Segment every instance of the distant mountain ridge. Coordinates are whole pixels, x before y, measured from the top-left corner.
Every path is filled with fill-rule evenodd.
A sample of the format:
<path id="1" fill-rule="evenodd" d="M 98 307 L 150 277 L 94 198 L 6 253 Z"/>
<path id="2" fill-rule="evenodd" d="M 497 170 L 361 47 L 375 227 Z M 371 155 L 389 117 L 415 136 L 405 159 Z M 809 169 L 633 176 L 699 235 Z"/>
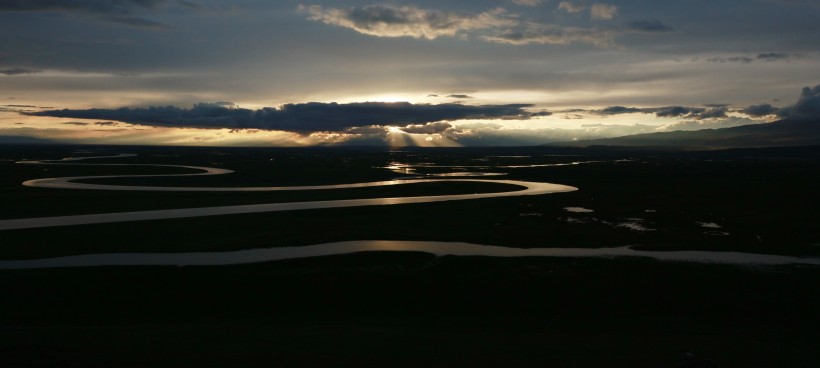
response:
<path id="1" fill-rule="evenodd" d="M 654 147 L 710 149 L 797 146 L 820 145 L 820 117 L 803 117 L 783 119 L 775 122 L 717 129 L 708 129 L 693 131 L 679 131 L 633 135 L 611 138 L 553 143 L 547 145 L 554 146 L 571 146 L 576 147 L 609 146 Z"/>

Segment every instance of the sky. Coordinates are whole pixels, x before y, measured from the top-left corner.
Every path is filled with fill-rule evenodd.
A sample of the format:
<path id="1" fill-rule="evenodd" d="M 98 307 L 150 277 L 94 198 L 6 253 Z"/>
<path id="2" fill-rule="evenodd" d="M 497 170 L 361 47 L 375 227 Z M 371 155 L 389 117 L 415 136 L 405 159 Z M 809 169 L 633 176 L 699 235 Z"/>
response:
<path id="1" fill-rule="evenodd" d="M 820 0 L 561 1 L 549 0 L 356 1 L 74 0 L 0 0 L 0 136 L 21 136 L 73 143 L 296 146 L 334 144 L 368 144 L 444 146 L 537 144 L 661 131 L 706 129 L 770 122 L 819 105 L 820 53 L 816 43 L 820 28 Z"/>

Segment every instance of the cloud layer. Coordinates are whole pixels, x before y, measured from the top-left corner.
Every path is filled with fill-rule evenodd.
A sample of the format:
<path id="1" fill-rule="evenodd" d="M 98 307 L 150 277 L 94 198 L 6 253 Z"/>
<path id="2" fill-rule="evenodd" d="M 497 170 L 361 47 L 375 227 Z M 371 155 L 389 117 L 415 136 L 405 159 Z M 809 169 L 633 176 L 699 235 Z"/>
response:
<path id="1" fill-rule="evenodd" d="M 163 6 L 173 5 L 188 8 L 198 8 L 197 4 L 184 0 L 72 0 L 68 1 L 54 0 L 11 0 L 9 1 L 0 1 L 0 12 L 55 12 L 81 15 L 103 21 L 138 27 L 153 28 L 171 28 L 165 24 L 135 15 L 142 12 L 155 10 Z"/>
<path id="2" fill-rule="evenodd" d="M 618 10 L 617 6 L 606 4 L 598 3 L 594 3 L 590 8 L 590 15 L 592 19 L 603 19 L 607 20 L 612 19 L 617 15 Z"/>
<path id="3" fill-rule="evenodd" d="M 73 11 L 95 13 L 126 13 L 135 8 L 152 8 L 164 3 L 168 3 L 168 0 L 110 0 L 106 1 L 94 0 L 72 0 L 68 1 L 54 0 L 12 0 L 0 2 L 0 11 Z"/>
<path id="4" fill-rule="evenodd" d="M 559 3 L 558 9 L 566 12 L 572 14 L 577 14 L 583 12 L 586 8 L 585 6 L 568 1 L 563 1 Z"/>
<path id="5" fill-rule="evenodd" d="M 747 107 L 730 111 L 756 118 L 768 116 L 776 116 L 781 118 L 804 117 L 816 118 L 820 116 L 820 85 L 803 88 L 797 102 L 793 105 L 779 108 L 767 103 L 747 106 Z M 603 109 L 588 111 L 600 115 L 614 115 L 636 113 L 654 114 L 658 117 L 679 117 L 698 120 L 709 119 L 723 119 L 728 117 L 730 110 L 726 105 L 718 104 L 708 104 L 708 108 L 676 106 L 645 108 L 618 106 L 611 106 Z M 570 112 L 586 112 L 584 110 Z"/>
<path id="6" fill-rule="evenodd" d="M 675 30 L 673 28 L 664 24 L 658 20 L 636 20 L 627 22 L 625 28 L 630 31 L 637 32 L 649 33 L 662 32 L 670 32 Z"/>
<path id="7" fill-rule="evenodd" d="M 614 38 L 628 32 L 665 32 L 672 29 L 659 21 L 633 21 L 624 26 L 610 26 L 599 28 L 562 25 L 529 19 L 519 14 L 509 13 L 501 7 L 479 13 L 451 12 L 429 9 L 424 9 L 414 6 L 402 6 L 386 4 L 377 4 L 360 7 L 340 8 L 323 7 L 319 5 L 299 6 L 298 10 L 307 15 L 308 19 L 330 25 L 351 29 L 362 34 L 378 37 L 409 37 L 432 40 L 442 37 L 466 37 L 471 36 L 487 42 L 515 45 L 542 44 L 547 45 L 564 45 L 576 43 L 583 43 L 603 47 L 608 47 L 614 45 Z M 618 15 L 618 6 L 601 3 L 595 3 L 589 7 L 589 18 L 597 20 L 612 20 Z M 558 4 L 558 9 L 574 14 L 584 11 L 587 7 L 565 1 Z M 518 1 L 517 5 L 536 6 L 540 1 Z"/>
<path id="8" fill-rule="evenodd" d="M 719 105 L 712 105 L 708 108 L 677 106 L 672 106 L 643 108 L 619 106 L 612 106 L 591 112 L 600 115 L 615 115 L 633 113 L 637 113 L 654 114 L 658 117 L 670 118 L 677 117 L 699 120 L 713 118 L 726 118 L 728 110 L 725 106 Z"/>
<path id="9" fill-rule="evenodd" d="M 71 110 L 67 109 L 36 112 L 31 115 L 72 118 L 114 120 L 143 125 L 206 128 L 252 129 L 276 130 L 302 133 L 325 132 L 341 132 L 350 128 L 387 125 L 402 126 L 411 131 L 436 131 L 446 127 L 442 125 L 420 126 L 428 123 L 468 119 L 526 119 L 547 114 L 548 112 L 531 112 L 524 110 L 531 105 L 521 104 L 471 106 L 453 103 L 433 105 L 412 104 L 404 102 L 390 103 L 367 102 L 350 104 L 322 103 L 287 104 L 278 109 L 266 108 L 255 110 L 237 108 L 227 103 L 199 103 L 189 110 L 172 106 L 141 108 Z"/>
<path id="10" fill-rule="evenodd" d="M 752 105 L 736 111 L 752 117 L 759 117 L 776 115 L 781 118 L 820 118 L 820 85 L 803 88 L 797 102 L 793 105 L 780 108 L 767 104 Z"/>
<path id="11" fill-rule="evenodd" d="M 43 72 L 37 69 L 25 68 L 15 67 L 13 68 L 8 68 L 0 69 L 0 74 L 9 76 L 20 75 L 28 75 Z"/>
<path id="12" fill-rule="evenodd" d="M 777 114 L 782 117 L 820 117 L 820 84 L 813 87 L 804 87 L 798 100 L 798 102 L 794 105 L 782 108 L 777 111 Z"/>
<path id="13" fill-rule="evenodd" d="M 300 5 L 299 10 L 307 14 L 309 19 L 331 25 L 352 29 L 363 34 L 381 37 L 408 37 L 430 39 L 435 39 L 444 36 L 454 36 L 464 32 L 514 26 L 517 22 L 508 16 L 504 10 L 499 8 L 478 14 L 457 13 L 435 10 L 423 9 L 413 6 L 408 6 L 380 5 L 369 5 L 359 8 L 349 8 L 345 9 L 327 8 L 318 5 L 304 6 Z"/>

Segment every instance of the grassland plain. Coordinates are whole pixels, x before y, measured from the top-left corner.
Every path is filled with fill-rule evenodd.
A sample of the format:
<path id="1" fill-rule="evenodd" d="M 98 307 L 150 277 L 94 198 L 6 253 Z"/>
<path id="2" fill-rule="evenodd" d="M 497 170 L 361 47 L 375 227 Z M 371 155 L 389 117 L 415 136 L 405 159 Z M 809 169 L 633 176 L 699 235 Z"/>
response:
<path id="1" fill-rule="evenodd" d="M 773 366 L 812 367 L 820 357 L 815 347 L 820 338 L 820 298 L 816 293 L 820 269 L 806 266 L 735 266 L 654 261 L 645 259 L 440 257 L 414 252 L 378 252 L 222 267 L 125 267 L 0 271 L 0 366 L 20 367 L 195 366 L 501 366 L 620 367 Z M 4 218 L 80 213 L 391 195 L 425 195 L 508 189 L 498 186 L 445 183 L 440 185 L 382 188 L 382 192 L 179 194 L 128 192 L 105 193 L 20 187 L 19 182 L 36 177 L 175 172 L 180 170 L 144 167 L 92 167 L 16 165 L 18 159 L 60 159 L 86 149 L 87 154 L 130 152 L 140 155 L 115 162 L 213 166 L 237 170 L 236 174 L 186 179 L 121 179 L 121 184 L 192 185 L 285 185 L 386 180 L 400 175 L 381 168 L 393 163 L 434 163 L 438 166 L 481 166 L 455 170 L 506 172 L 509 179 L 553 182 L 580 187 L 578 192 L 532 197 L 227 216 L 0 232 L 0 258 L 15 259 L 86 253 L 209 251 L 312 244 L 355 239 L 440 240 L 527 247 L 598 247 L 636 244 L 649 249 L 702 249 L 800 255 L 819 255 L 815 205 L 820 148 L 804 148 L 694 152 L 629 151 L 608 149 L 568 150 L 545 148 L 381 151 L 377 150 L 321 150 L 101 147 L 2 148 Z M 444 172 L 455 168 L 425 167 L 415 173 Z M 578 165 L 505 168 L 535 164 L 565 164 L 586 161 Z M 568 213 L 564 207 L 585 207 L 594 213 Z M 651 232 L 621 226 L 637 223 Z"/>
<path id="2" fill-rule="evenodd" d="M 470 165 L 469 171 L 505 172 L 508 179 L 551 182 L 582 188 L 576 192 L 542 196 L 394 206 L 347 208 L 102 225 L 13 231 L 0 232 L 1 258 L 40 257 L 76 252 L 225 250 L 302 244 L 367 239 L 463 241 L 484 244 L 530 247 L 591 247 L 635 245 L 650 249 L 728 250 L 789 255 L 820 255 L 820 230 L 815 225 L 820 194 L 813 188 L 820 177 L 820 150 L 812 148 L 702 152 L 660 152 L 605 150 L 557 150 L 548 148 L 437 150 L 390 152 L 374 150 L 321 150 L 165 148 L 156 152 L 140 146 L 116 149 L 149 152 L 117 163 L 149 162 L 167 164 L 212 165 L 237 170 L 234 174 L 205 177 L 139 178 L 100 180 L 122 184 L 231 186 L 319 184 L 360 182 L 407 177 L 382 168 L 394 162 L 415 163 L 435 162 L 439 166 Z M 0 191 L 4 205 L 3 218 L 16 218 L 93 213 L 294 201 L 504 191 L 510 186 L 484 183 L 432 183 L 376 188 L 295 192 L 247 193 L 178 193 L 59 190 L 20 187 L 19 182 L 36 177 L 116 173 L 168 172 L 172 168 L 99 166 L 15 165 L 16 157 L 3 162 L 5 172 Z M 70 250 L 52 240 L 80 238 L 85 240 Z M 563 164 L 575 162 L 587 163 L 567 166 L 499 168 L 537 164 Z M 68 148 L 54 148 L 51 156 L 58 159 L 74 152 Z M 565 207 L 592 208 L 592 213 L 569 213 Z M 419 172 L 454 170 L 450 168 L 419 168 Z M 500 157 L 515 154 L 528 157 Z M 142 237 L 129 236 L 138 231 Z"/>

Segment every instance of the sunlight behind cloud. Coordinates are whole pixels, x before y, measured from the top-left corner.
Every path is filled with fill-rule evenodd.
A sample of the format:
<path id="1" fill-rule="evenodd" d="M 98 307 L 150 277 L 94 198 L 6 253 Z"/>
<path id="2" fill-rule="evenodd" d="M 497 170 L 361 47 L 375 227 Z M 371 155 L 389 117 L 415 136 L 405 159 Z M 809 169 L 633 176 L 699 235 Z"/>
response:
<path id="1" fill-rule="evenodd" d="M 440 134 L 413 134 L 407 133 L 395 127 L 389 127 L 387 135 L 387 143 L 391 148 L 406 147 L 459 147 L 463 145 L 450 138 L 443 136 Z"/>

